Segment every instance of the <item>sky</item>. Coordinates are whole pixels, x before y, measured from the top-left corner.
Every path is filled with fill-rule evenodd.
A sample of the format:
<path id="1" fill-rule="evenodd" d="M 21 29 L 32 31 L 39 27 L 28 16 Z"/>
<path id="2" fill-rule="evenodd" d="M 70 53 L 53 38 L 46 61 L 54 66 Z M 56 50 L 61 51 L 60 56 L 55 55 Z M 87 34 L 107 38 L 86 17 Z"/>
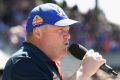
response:
<path id="1" fill-rule="evenodd" d="M 101 10 L 105 13 L 107 20 L 113 23 L 120 25 L 120 0 L 98 0 L 99 4 L 98 5 Z M 75 4 L 79 6 L 78 7 L 80 11 L 80 12 L 85 13 L 90 9 L 93 9 L 95 6 L 95 0 L 65 0 L 67 3 L 68 7 L 71 7 L 75 5 Z M 57 0 L 55 1 L 61 2 L 64 0 Z"/>

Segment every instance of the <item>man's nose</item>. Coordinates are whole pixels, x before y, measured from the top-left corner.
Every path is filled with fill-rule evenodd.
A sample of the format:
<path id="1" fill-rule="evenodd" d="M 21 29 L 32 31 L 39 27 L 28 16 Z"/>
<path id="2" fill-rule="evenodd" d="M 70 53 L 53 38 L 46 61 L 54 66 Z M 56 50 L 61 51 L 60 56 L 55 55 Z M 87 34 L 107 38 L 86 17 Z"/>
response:
<path id="1" fill-rule="evenodd" d="M 71 37 L 69 33 L 68 32 L 64 34 L 64 38 L 66 39 L 70 39 L 70 37 Z"/>
<path id="2" fill-rule="evenodd" d="M 65 26 L 67 27 L 64 27 L 64 38 L 68 39 L 66 40 L 70 39 L 70 36 L 69 31 L 70 27 L 69 26 Z"/>

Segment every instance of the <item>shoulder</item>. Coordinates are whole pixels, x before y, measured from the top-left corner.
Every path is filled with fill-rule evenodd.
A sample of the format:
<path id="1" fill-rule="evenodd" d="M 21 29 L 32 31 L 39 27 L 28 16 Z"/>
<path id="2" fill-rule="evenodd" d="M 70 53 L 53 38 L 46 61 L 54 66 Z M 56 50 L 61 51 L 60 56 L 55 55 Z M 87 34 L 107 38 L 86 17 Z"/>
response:
<path id="1" fill-rule="evenodd" d="M 38 80 L 38 79 L 41 80 L 43 77 L 43 79 L 48 80 L 52 75 L 47 68 L 47 66 L 43 65 L 43 64 L 42 62 L 38 62 L 34 61 L 33 57 L 29 55 L 29 52 L 25 51 L 24 51 L 21 49 L 18 51 L 14 54 L 13 54 L 7 63 L 6 68 L 5 66 L 5 71 L 6 75 L 8 73 L 13 74 L 11 75 L 13 80 L 15 80 L 13 79 L 19 80 L 17 79 L 21 77 L 21 80 L 25 80 L 25 78 L 29 80 Z M 36 79 L 34 79 L 35 77 Z M 42 67 L 43 66 L 45 67 Z M 29 79 L 30 78 L 32 79 Z"/>
<path id="2" fill-rule="evenodd" d="M 44 72 L 42 68 L 38 66 L 37 65 L 37 64 L 32 61 L 32 60 L 28 58 L 25 58 L 15 63 L 12 70 L 12 79 L 16 80 L 20 79 L 21 80 L 27 80 L 25 79 L 30 80 L 44 80 L 42 79 L 46 80 L 49 80 L 51 76 L 52 75 L 48 75 L 47 71 Z"/>
<path id="3" fill-rule="evenodd" d="M 41 61 L 37 61 L 35 57 L 31 55 L 32 53 L 26 50 L 24 50 L 20 49 L 20 50 L 16 52 L 16 53 L 12 55 L 11 60 L 12 66 L 13 64 L 13 70 L 15 71 L 19 71 L 17 70 L 22 71 L 24 70 L 25 73 L 25 71 L 29 73 L 31 72 L 31 73 L 35 71 L 37 71 L 38 72 L 43 70 L 42 66 L 46 67 L 48 66 L 44 66 L 46 65 L 42 62 Z"/>

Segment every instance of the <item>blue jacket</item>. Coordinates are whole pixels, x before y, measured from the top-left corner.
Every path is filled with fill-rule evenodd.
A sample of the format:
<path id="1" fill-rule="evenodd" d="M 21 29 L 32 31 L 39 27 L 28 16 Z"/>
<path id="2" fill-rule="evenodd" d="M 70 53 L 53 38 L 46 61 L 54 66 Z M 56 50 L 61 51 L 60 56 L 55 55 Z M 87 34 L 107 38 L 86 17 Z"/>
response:
<path id="1" fill-rule="evenodd" d="M 2 80 L 60 80 L 60 75 L 57 67 L 55 63 L 56 62 L 54 62 L 47 57 L 42 51 L 35 46 L 29 43 L 25 42 L 24 41 L 23 45 L 20 50 L 13 54 L 9 60 L 8 61 L 6 65 L 3 73 L 3 77 Z"/>

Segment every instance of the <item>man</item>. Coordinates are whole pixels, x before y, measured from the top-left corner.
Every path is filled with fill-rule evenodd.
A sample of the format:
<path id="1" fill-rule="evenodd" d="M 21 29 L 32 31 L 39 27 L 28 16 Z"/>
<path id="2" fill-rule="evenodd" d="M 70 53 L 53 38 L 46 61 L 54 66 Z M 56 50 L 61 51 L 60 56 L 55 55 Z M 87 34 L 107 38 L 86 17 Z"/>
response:
<path id="1" fill-rule="evenodd" d="M 50 3 L 45 3 L 47 4 L 43 4 L 36 7 L 31 11 L 28 17 L 26 28 L 27 35 L 26 38 L 26 42 L 23 43 L 23 45 L 20 50 L 15 53 L 8 61 L 4 70 L 3 76 L 3 80 L 63 80 L 63 79 L 60 68 L 60 64 L 58 60 L 62 57 L 67 53 L 67 48 L 69 44 L 69 41 L 70 37 L 69 32 L 70 26 L 77 26 L 79 22 L 69 19 L 62 9 L 58 6 L 54 4 Z M 89 50 L 86 54 L 82 62 L 81 63 L 80 67 L 73 75 L 66 79 L 67 80 L 89 80 L 89 79 L 92 75 L 96 73 L 100 66 L 105 63 L 105 61 L 99 53 L 92 51 L 94 50 Z"/>

